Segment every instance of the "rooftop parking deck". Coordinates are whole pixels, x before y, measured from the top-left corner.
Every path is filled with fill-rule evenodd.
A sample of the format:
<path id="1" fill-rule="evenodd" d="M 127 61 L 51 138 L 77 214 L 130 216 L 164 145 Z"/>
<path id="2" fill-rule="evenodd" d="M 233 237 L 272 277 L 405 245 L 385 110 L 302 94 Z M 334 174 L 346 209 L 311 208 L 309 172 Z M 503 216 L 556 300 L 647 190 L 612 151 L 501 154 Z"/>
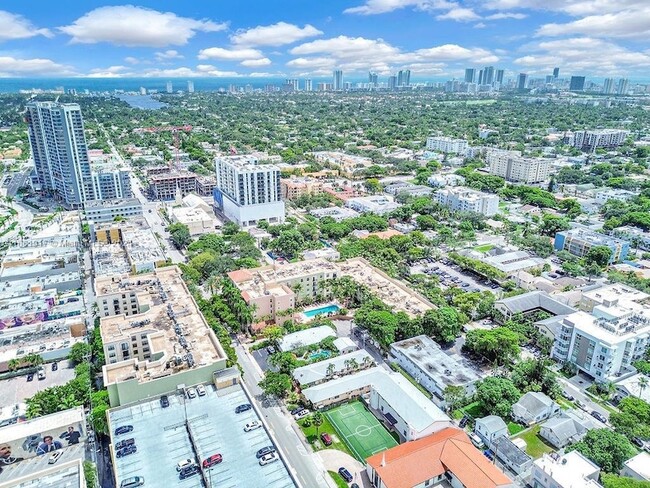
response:
<path id="1" fill-rule="evenodd" d="M 175 467 L 179 461 L 190 459 L 199 464 L 213 454 L 220 453 L 223 457 L 223 462 L 203 471 L 209 486 L 217 486 L 227 488 L 250 487 L 287 488 L 295 486 L 284 464 L 280 461 L 261 467 L 255 454 L 259 449 L 273 444 L 264 428 L 245 433 L 243 429 L 246 424 L 259 418 L 253 409 L 236 415 L 235 407 L 250 401 L 239 385 L 217 391 L 211 386 L 207 386 L 207 395 L 189 399 L 178 394 L 169 396 L 170 407 L 161 408 L 158 398 L 149 401 L 109 411 L 110 431 L 121 425 L 133 425 L 133 431 L 123 436 L 113 437 L 113 444 L 123 438 L 134 438 L 138 449 L 137 453 L 114 460 L 115 475 L 118 487 L 122 480 L 134 476 L 144 476 L 146 486 L 171 488 L 176 487 L 205 487 L 201 475 L 197 475 L 181 481 Z"/>

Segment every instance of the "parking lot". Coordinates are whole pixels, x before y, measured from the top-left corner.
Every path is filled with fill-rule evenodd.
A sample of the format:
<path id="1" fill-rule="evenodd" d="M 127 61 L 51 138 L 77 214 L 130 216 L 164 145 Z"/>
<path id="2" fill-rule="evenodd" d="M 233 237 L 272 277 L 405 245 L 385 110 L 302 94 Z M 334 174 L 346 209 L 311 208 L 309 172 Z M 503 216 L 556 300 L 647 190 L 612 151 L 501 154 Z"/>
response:
<path id="1" fill-rule="evenodd" d="M 51 371 L 51 364 L 45 364 L 44 367 L 46 374 L 46 378 L 42 380 L 38 380 L 35 374 L 32 381 L 27 382 L 27 374 L 8 379 L 2 382 L 2 395 L 0 395 L 0 407 L 10 406 L 22 402 L 26 399 L 34 396 L 37 392 L 49 387 L 62 385 L 74 378 L 74 368 L 66 361 L 58 362 L 58 371 Z"/>
<path id="2" fill-rule="evenodd" d="M 410 270 L 411 274 L 425 274 L 439 277 L 441 288 L 445 289 L 452 286 L 457 286 L 469 292 L 484 291 L 488 290 L 497 293 L 501 290 L 499 286 L 488 282 L 472 274 L 463 271 L 457 266 L 450 262 L 447 264 L 442 261 L 436 261 L 432 258 L 426 260 L 422 260 L 412 266 Z"/>
<path id="3" fill-rule="evenodd" d="M 259 449 L 273 444 L 264 428 L 244 432 L 244 425 L 258 418 L 254 409 L 238 414 L 234 413 L 236 406 L 250 402 L 240 386 L 236 385 L 217 392 L 213 386 L 208 386 L 206 396 L 187 399 L 179 395 L 169 395 L 169 408 L 162 408 L 158 399 L 114 410 L 110 414 L 110 424 L 112 431 L 118 426 L 133 425 L 133 432 L 112 438 L 113 444 L 122 439 L 134 438 L 138 449 L 136 453 L 115 460 L 117 487 L 123 479 L 135 476 L 144 477 L 146 486 L 160 486 L 205 487 L 202 477 L 198 474 L 180 481 L 176 467 L 180 460 L 190 459 L 199 464 L 210 455 L 220 453 L 224 461 L 204 471 L 208 486 L 231 487 L 259 487 L 282 488 L 295 486 L 281 460 L 261 467 L 255 454 Z"/>

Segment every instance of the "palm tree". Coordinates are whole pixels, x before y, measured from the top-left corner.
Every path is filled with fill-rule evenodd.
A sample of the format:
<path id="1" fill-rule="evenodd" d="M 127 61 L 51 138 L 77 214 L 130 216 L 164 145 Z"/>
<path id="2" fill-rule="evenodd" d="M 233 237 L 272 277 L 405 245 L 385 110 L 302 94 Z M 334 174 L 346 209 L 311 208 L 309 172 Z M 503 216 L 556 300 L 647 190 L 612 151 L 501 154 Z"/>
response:
<path id="1" fill-rule="evenodd" d="M 645 376 L 641 376 L 638 381 L 639 389 L 639 398 L 642 398 L 643 390 L 647 387 L 649 382 L 647 377 Z"/>
<path id="2" fill-rule="evenodd" d="M 319 434 L 319 427 L 323 424 L 324 418 L 323 420 L 323 415 L 319 412 L 315 412 L 317 413 L 314 413 L 311 420 L 312 424 L 316 427 L 317 433 L 317 437 Z"/>
<path id="3" fill-rule="evenodd" d="M 7 366 L 10 371 L 16 371 L 21 365 L 22 361 L 18 359 L 14 358 L 15 359 L 11 359 L 8 363 Z"/>
<path id="4" fill-rule="evenodd" d="M 357 369 L 359 365 L 355 358 L 349 358 L 351 359 L 347 360 L 348 366 L 347 364 L 348 369 L 355 370 Z"/>
<path id="5" fill-rule="evenodd" d="M 362 365 L 365 368 L 367 368 L 373 365 L 374 361 L 373 360 L 370 356 L 366 356 L 363 358 Z"/>
<path id="6" fill-rule="evenodd" d="M 329 363 L 327 368 L 326 371 L 326 375 L 327 377 L 331 377 L 333 376 L 336 369 L 334 364 L 333 363 Z"/>

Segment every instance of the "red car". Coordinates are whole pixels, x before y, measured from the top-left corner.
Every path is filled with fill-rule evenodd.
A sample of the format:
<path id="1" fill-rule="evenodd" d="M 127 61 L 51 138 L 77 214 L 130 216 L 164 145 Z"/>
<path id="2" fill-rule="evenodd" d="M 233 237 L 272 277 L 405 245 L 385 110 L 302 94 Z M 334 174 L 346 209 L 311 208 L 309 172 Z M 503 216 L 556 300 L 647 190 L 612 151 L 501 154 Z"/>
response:
<path id="1" fill-rule="evenodd" d="M 218 453 L 212 455 L 204 460 L 202 464 L 203 468 L 206 469 L 211 467 L 222 462 L 222 455 Z"/>
<path id="2" fill-rule="evenodd" d="M 327 433 L 324 432 L 320 434 L 321 441 L 323 442 L 325 446 L 329 446 L 332 444 L 332 440 L 331 436 Z"/>

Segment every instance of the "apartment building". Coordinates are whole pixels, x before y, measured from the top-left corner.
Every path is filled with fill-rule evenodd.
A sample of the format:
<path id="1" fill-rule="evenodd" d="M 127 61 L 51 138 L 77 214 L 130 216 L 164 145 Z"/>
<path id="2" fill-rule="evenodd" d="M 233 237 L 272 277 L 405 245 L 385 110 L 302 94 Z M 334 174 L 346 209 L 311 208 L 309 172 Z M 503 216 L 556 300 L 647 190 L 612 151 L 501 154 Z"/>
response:
<path id="1" fill-rule="evenodd" d="M 545 454 L 534 462 L 530 484 L 534 488 L 603 488 L 598 482 L 601 469 L 578 451 L 572 451 L 563 455 L 556 453 Z"/>
<path id="2" fill-rule="evenodd" d="M 142 204 L 138 199 L 134 198 L 123 199 L 102 200 L 94 200 L 85 202 L 84 206 L 84 210 L 87 220 L 99 223 L 106 222 L 113 222 L 117 216 L 127 219 L 142 217 Z"/>
<path id="3" fill-rule="evenodd" d="M 130 173 L 127 169 L 117 167 L 111 164 L 97 163 L 91 164 L 91 175 L 94 193 L 94 198 L 98 200 L 123 199 L 133 198 L 133 194 L 131 186 Z"/>
<path id="4" fill-rule="evenodd" d="M 258 222 L 281 223 L 285 218 L 285 205 L 281 198 L 280 171 L 279 167 L 269 164 L 261 164 L 255 156 L 220 156 L 215 159 L 217 183 L 214 192 L 215 205 L 222 210 L 227 217 L 243 227 L 255 226 Z"/>
<path id="5" fill-rule="evenodd" d="M 463 155 L 467 152 L 468 146 L 468 142 L 463 139 L 454 139 L 449 137 L 436 136 L 432 137 L 428 137 L 426 141 L 426 150 Z"/>
<path id="6" fill-rule="evenodd" d="M 563 141 L 564 143 L 580 149 L 587 152 L 594 151 L 599 148 L 613 149 L 623 144 L 629 135 L 629 131 L 614 129 L 600 129 L 596 130 L 583 130 L 565 134 Z"/>
<path id="7" fill-rule="evenodd" d="M 149 177 L 149 192 L 152 198 L 156 200 L 173 200 L 180 193 L 180 197 L 184 197 L 188 194 L 196 191 L 198 175 L 184 171 L 172 172 L 168 172 L 159 174 L 155 174 Z"/>
<path id="8" fill-rule="evenodd" d="M 453 187 L 439 190 L 435 192 L 435 200 L 439 203 L 455 211 L 462 211 L 479 213 L 488 216 L 493 216 L 498 212 L 499 198 L 497 195 L 478 191 L 463 187 Z"/>
<path id="9" fill-rule="evenodd" d="M 547 180 L 549 176 L 551 168 L 551 160 L 542 158 L 531 158 L 522 156 L 516 151 L 488 150 L 486 154 L 486 160 L 489 165 L 489 172 L 493 175 L 503 177 L 506 181 L 516 183 L 534 184 L 543 182 Z"/>
<path id="10" fill-rule="evenodd" d="M 391 212 L 401 206 L 399 203 L 395 202 L 393 197 L 386 195 L 372 195 L 374 196 L 356 197 L 350 198 L 346 200 L 345 206 L 361 213 L 374 213 L 379 215 L 383 215 Z"/>
<path id="11" fill-rule="evenodd" d="M 320 180 L 308 177 L 301 178 L 293 177 L 288 179 L 284 178 L 280 180 L 281 190 L 281 198 L 284 200 L 294 200 L 302 196 L 322 192 L 324 183 Z"/>
<path id="12" fill-rule="evenodd" d="M 210 326 L 206 323 L 184 281 L 179 267 L 174 266 L 158 269 L 151 273 L 134 276 L 116 276 L 97 279 L 95 285 L 100 314 L 109 312 L 100 318 L 100 328 L 106 362 L 103 368 L 103 378 L 109 394 L 109 400 L 112 407 L 175 391 L 179 385 L 190 385 L 213 381 L 214 373 L 226 368 L 226 354 Z"/>
<path id="13" fill-rule="evenodd" d="M 591 248 L 598 246 L 605 246 L 611 249 L 612 253 L 609 263 L 613 263 L 625 260 L 629 251 L 630 245 L 628 241 L 596 232 L 582 226 L 577 226 L 569 230 L 558 232 L 555 237 L 554 244 L 554 248 L 558 251 L 564 250 L 576 256 L 583 257 L 588 253 Z"/>

